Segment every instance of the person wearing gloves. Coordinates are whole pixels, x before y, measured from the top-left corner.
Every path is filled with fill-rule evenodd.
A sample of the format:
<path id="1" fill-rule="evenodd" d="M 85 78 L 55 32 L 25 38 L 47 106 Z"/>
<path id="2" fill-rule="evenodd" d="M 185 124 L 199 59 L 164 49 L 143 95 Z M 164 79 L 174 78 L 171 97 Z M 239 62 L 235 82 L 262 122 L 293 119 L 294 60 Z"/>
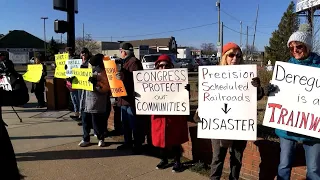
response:
<path id="1" fill-rule="evenodd" d="M 291 172 L 293 163 L 295 158 L 295 152 L 298 142 L 302 142 L 305 152 L 305 157 L 306 161 L 307 171 L 306 179 L 315 180 L 320 178 L 320 139 L 313 138 L 308 136 L 298 134 L 278 129 L 274 130 L 280 139 L 280 146 L 281 150 L 280 155 L 280 162 L 278 168 L 277 180 L 289 180 L 291 176 Z M 290 50 L 291 57 L 288 62 L 289 63 L 297 64 L 302 65 L 314 67 L 320 67 L 320 57 L 315 53 L 311 51 L 312 47 L 312 37 L 310 29 L 310 26 L 306 24 L 301 24 L 298 31 L 293 33 L 288 40 L 287 45 Z M 276 88 L 272 87 L 268 91 L 276 91 Z"/>
<path id="2" fill-rule="evenodd" d="M 174 155 L 174 165 L 171 172 L 177 172 L 181 171 L 182 165 L 180 161 L 181 155 L 182 154 L 181 149 L 181 144 L 182 144 L 188 141 L 188 129 L 187 120 L 188 116 L 180 115 L 151 115 L 151 130 L 152 144 L 156 147 L 160 148 L 160 153 L 161 159 L 160 163 L 155 167 L 158 169 L 165 169 L 168 165 L 168 156 L 170 149 Z M 169 56 L 164 54 L 159 56 L 159 57 L 155 63 L 155 68 L 160 70 L 165 69 L 170 69 L 174 67 L 171 60 Z M 190 91 L 190 87 L 189 84 L 184 88 L 188 91 Z"/>
<path id="3" fill-rule="evenodd" d="M 243 140 L 228 140 L 212 139 L 213 153 L 210 178 L 212 180 L 220 180 L 222 174 L 224 161 L 227 153 L 228 147 L 230 152 L 230 167 L 231 173 L 230 171 L 229 179 L 235 180 L 239 179 L 242 162 L 243 153 L 246 146 L 247 141 Z M 229 42 L 223 46 L 222 59 L 221 57 L 220 65 L 235 65 L 244 64 L 242 52 L 240 47 L 236 43 Z M 261 85 L 259 78 L 256 77 L 252 79 L 252 85 L 257 88 L 257 100 L 262 99 L 264 95 L 264 91 Z"/>
<path id="4" fill-rule="evenodd" d="M 97 145 L 101 147 L 105 146 L 104 139 L 105 130 L 107 119 L 107 112 L 106 114 L 107 106 L 107 93 L 109 93 L 110 89 L 109 83 L 106 74 L 104 67 L 103 60 L 104 54 L 98 54 L 94 56 L 89 60 L 89 67 L 87 68 L 92 68 L 93 72 L 93 76 L 88 79 L 93 85 L 93 91 L 84 91 L 85 95 L 84 100 L 86 102 L 80 105 L 84 105 L 84 113 L 82 117 L 83 136 L 83 140 L 79 144 L 80 147 L 85 147 L 90 145 L 90 132 L 91 128 L 89 120 L 91 120 L 95 134 L 96 134 L 99 141 Z"/>

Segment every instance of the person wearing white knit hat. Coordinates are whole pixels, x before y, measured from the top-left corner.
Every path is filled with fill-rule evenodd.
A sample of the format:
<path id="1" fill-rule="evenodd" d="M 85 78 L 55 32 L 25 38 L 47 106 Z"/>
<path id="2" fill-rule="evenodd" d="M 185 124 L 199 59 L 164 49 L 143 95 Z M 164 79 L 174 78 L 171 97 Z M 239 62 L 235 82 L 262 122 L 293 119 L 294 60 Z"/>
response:
<path id="1" fill-rule="evenodd" d="M 306 161 L 307 171 L 306 179 L 314 180 L 318 179 L 320 180 L 320 139 L 310 137 L 278 129 L 274 130 L 280 139 L 280 162 L 278 168 L 277 180 L 290 180 L 291 172 L 295 156 L 295 152 L 298 142 L 302 142 L 305 152 L 305 157 Z M 293 33 L 288 40 L 287 45 L 290 51 L 292 57 L 287 61 L 290 63 L 314 67 L 320 67 L 320 58 L 317 54 L 312 52 L 312 37 L 309 25 L 301 24 L 298 31 Z"/>

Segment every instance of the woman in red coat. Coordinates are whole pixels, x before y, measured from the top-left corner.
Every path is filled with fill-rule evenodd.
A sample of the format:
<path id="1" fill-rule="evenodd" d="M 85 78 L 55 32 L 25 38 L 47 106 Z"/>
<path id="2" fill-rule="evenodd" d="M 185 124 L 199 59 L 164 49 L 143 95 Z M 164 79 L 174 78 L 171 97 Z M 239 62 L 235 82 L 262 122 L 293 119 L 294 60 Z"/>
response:
<path id="1" fill-rule="evenodd" d="M 173 153 L 175 162 L 173 167 L 172 172 L 179 172 L 182 166 L 180 161 L 181 155 L 181 144 L 182 144 L 188 141 L 188 133 L 187 116 L 177 115 L 151 115 L 151 122 L 152 142 L 155 147 L 160 147 L 161 161 L 156 167 L 158 169 L 163 169 L 167 167 L 168 163 L 168 156 L 170 149 Z M 159 56 L 158 60 L 155 63 L 155 69 L 169 69 L 174 67 L 171 60 L 169 56 L 164 54 L 164 55 Z M 191 86 L 187 85 L 185 88 L 189 91 Z"/>

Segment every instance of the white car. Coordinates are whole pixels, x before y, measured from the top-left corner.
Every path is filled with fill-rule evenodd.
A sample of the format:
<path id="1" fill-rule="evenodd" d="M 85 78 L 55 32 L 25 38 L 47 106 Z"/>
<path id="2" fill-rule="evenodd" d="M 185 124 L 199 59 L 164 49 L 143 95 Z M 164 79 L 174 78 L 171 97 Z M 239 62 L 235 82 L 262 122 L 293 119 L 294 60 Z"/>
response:
<path id="1" fill-rule="evenodd" d="M 143 69 L 146 70 L 151 70 L 155 68 L 155 62 L 161 54 L 148 54 L 150 55 L 145 55 L 142 59 L 141 61 L 143 66 Z M 181 62 L 177 62 L 176 56 L 172 54 L 167 54 L 169 55 L 174 66 L 174 68 L 180 68 L 182 67 L 182 63 Z"/>

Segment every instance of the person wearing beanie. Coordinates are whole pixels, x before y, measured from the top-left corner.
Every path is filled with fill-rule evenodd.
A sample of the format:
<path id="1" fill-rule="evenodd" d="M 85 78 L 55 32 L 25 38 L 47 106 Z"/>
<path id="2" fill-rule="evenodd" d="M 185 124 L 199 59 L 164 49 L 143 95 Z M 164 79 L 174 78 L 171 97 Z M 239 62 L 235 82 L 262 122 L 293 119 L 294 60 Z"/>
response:
<path id="1" fill-rule="evenodd" d="M 305 155 L 307 170 L 306 179 L 320 179 L 320 139 L 314 138 L 307 136 L 285 131 L 284 130 L 276 129 L 275 131 L 277 135 L 280 139 L 280 162 L 278 168 L 277 180 L 289 180 L 291 176 L 291 172 L 294 160 L 296 156 L 295 153 L 296 147 L 298 142 L 302 142 L 305 151 Z M 287 43 L 287 46 L 290 50 L 291 58 L 287 61 L 289 63 L 308 66 L 315 67 L 320 67 L 320 57 L 316 53 L 312 52 L 312 38 L 311 33 L 310 26 L 305 24 L 301 24 L 298 31 L 293 33 L 290 37 Z"/>
<path id="2" fill-rule="evenodd" d="M 90 145 L 90 137 L 91 123 L 99 141 L 97 146 L 101 147 L 105 146 L 104 138 L 107 124 L 107 107 L 108 98 L 107 94 L 110 92 L 110 88 L 108 80 L 103 63 L 103 59 L 104 55 L 98 54 L 94 56 L 89 60 L 89 68 L 91 68 L 93 76 L 87 80 L 93 84 L 93 91 L 84 91 L 85 95 L 84 96 L 84 103 L 79 104 L 85 107 L 80 107 L 80 109 L 83 109 L 82 121 L 83 133 L 83 137 L 82 141 L 78 144 L 81 148 Z"/>
<path id="3" fill-rule="evenodd" d="M 247 143 L 247 141 L 243 140 L 228 140 L 212 139 L 213 154 L 211 166 L 210 180 L 220 180 L 222 174 L 224 163 L 225 158 L 229 147 L 230 149 L 230 172 L 229 179 L 237 180 L 239 179 L 242 162 L 243 153 Z M 219 65 L 237 65 L 244 64 L 241 48 L 237 44 L 230 42 L 223 46 L 222 53 L 222 57 Z M 251 84 L 255 87 L 257 87 L 257 100 L 261 100 L 263 98 L 264 94 L 263 88 L 261 86 L 259 77 L 252 78 Z"/>
<path id="4" fill-rule="evenodd" d="M 171 172 L 180 172 L 182 168 L 182 165 L 180 161 L 181 155 L 181 144 L 182 144 L 188 141 L 188 129 L 187 120 L 188 116 L 180 115 L 151 115 L 151 134 L 152 142 L 153 146 L 160 148 L 160 155 L 161 161 L 156 167 L 156 169 L 165 169 L 168 165 L 168 157 L 171 149 L 174 156 L 174 164 Z M 174 67 L 171 60 L 169 56 L 165 54 L 159 56 L 155 63 L 155 69 L 170 69 Z M 186 90 L 190 91 L 190 87 L 188 84 L 185 88 Z"/>
<path id="5" fill-rule="evenodd" d="M 137 118 L 135 110 L 135 96 L 133 76 L 133 71 L 143 70 L 141 61 L 136 58 L 134 54 L 134 49 L 132 44 L 128 43 L 124 43 L 120 51 L 122 60 L 118 67 L 117 78 L 123 81 L 127 94 L 127 96 L 119 97 L 117 99 L 117 104 L 120 108 L 121 114 L 121 119 L 123 128 L 124 138 L 124 144 L 116 148 L 119 150 L 132 149 L 135 154 L 140 154 L 142 146 L 143 139 L 142 134 L 142 126 L 140 122 Z M 133 139 L 131 138 L 133 133 Z"/>

